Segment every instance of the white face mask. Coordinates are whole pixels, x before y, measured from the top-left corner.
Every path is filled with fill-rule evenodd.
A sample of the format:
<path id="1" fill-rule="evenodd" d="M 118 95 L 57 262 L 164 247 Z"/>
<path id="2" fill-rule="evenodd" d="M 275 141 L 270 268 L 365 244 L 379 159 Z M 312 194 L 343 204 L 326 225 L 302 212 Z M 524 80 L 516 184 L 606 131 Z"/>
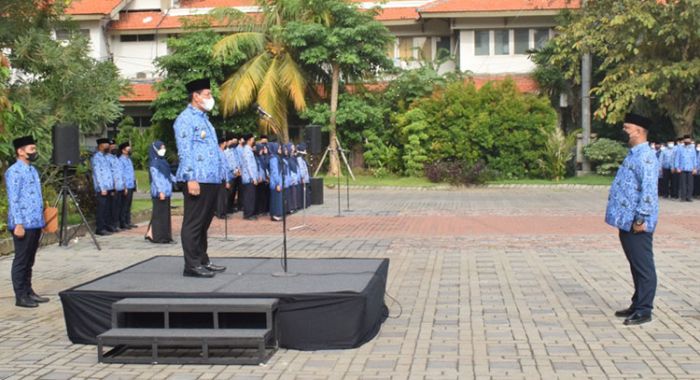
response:
<path id="1" fill-rule="evenodd" d="M 668 143 L 668 147 L 671 148 L 675 147 L 674 146 L 674 143 Z"/>
<path id="2" fill-rule="evenodd" d="M 698 146 L 697 145 L 696 150 L 700 152 L 700 146 Z"/>
<path id="3" fill-rule="evenodd" d="M 213 97 L 209 98 L 207 98 L 203 99 L 202 107 L 208 112 L 212 110 L 213 109 L 215 105 L 215 101 Z"/>
<path id="4" fill-rule="evenodd" d="M 661 146 L 660 150 L 663 151 L 667 150 L 666 149 L 666 147 L 665 146 Z"/>
<path id="5" fill-rule="evenodd" d="M 158 150 L 157 153 L 160 157 L 164 157 L 166 152 L 166 149 L 164 148 L 162 148 Z"/>

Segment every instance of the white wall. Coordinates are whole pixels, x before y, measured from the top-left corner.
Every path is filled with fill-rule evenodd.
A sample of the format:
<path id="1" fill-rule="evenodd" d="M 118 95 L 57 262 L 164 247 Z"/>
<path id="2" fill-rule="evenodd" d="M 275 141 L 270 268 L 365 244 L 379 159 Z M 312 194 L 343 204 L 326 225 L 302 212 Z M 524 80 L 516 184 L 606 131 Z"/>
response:
<path id="1" fill-rule="evenodd" d="M 161 9 L 162 0 L 132 0 L 125 9 L 130 10 L 156 10 Z"/>
<path id="2" fill-rule="evenodd" d="M 167 54 L 167 35 L 158 34 L 155 41 L 133 42 L 120 42 L 120 35 L 111 35 L 111 43 L 114 61 L 122 76 L 128 79 L 137 79 L 137 74 L 141 72 L 146 73 L 146 79 L 151 79 L 155 78 L 157 74 L 154 59 Z"/>
<path id="3" fill-rule="evenodd" d="M 470 30 L 466 31 L 460 31 L 459 38 L 460 42 L 459 49 L 459 57 L 460 69 L 463 71 L 470 71 L 476 74 L 491 74 L 514 73 L 528 73 L 534 70 L 535 64 L 529 59 L 527 55 L 493 55 L 493 35 L 490 39 L 491 43 L 491 55 L 485 56 L 476 56 L 474 53 L 474 31 Z M 513 40 L 511 37 L 510 42 L 512 51 Z"/>
<path id="4" fill-rule="evenodd" d="M 103 28 L 107 21 L 84 21 L 80 23 L 80 29 L 89 29 L 90 47 L 90 56 L 99 61 L 104 61 L 110 58 L 110 50 L 108 45 L 108 41 Z"/>

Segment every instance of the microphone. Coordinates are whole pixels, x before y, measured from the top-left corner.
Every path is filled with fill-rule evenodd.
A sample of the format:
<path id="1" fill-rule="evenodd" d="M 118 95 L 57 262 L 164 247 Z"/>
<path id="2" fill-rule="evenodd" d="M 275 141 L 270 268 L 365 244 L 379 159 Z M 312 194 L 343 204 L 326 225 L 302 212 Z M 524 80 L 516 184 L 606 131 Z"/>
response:
<path id="1" fill-rule="evenodd" d="M 268 113 L 261 107 L 257 104 L 254 105 L 259 115 L 263 117 L 272 119 L 272 116 Z"/>

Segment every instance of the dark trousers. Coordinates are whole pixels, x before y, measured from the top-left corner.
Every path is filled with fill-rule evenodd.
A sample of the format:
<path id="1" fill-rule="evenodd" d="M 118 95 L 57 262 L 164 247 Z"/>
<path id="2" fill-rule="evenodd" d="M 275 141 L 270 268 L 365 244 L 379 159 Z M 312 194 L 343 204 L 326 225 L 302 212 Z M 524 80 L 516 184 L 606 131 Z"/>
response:
<path id="1" fill-rule="evenodd" d="M 672 193 L 670 188 L 671 184 L 671 180 L 672 174 L 671 169 L 662 169 L 662 176 L 659 183 L 659 195 L 663 197 L 667 197 Z"/>
<path id="2" fill-rule="evenodd" d="M 691 200 L 693 193 L 693 188 L 694 182 L 693 175 L 691 171 L 683 171 L 680 173 L 680 177 L 679 194 L 680 200 Z"/>
<path id="3" fill-rule="evenodd" d="M 230 197 L 230 190 L 226 188 L 226 184 L 221 184 L 219 190 L 217 201 L 216 212 L 216 216 L 220 218 L 226 217 L 228 210 L 228 200 Z"/>
<path id="4" fill-rule="evenodd" d="M 38 249 L 41 235 L 41 229 L 26 229 L 24 237 L 20 239 L 13 235 L 13 240 L 15 252 L 14 258 L 12 264 L 11 274 L 14 292 L 17 298 L 22 298 L 32 294 L 32 270 L 35 260 L 36 253 Z"/>
<path id="5" fill-rule="evenodd" d="M 231 206 L 230 211 L 237 210 L 241 210 L 242 208 L 241 193 L 242 195 L 242 180 L 240 176 L 234 179 L 232 187 L 231 202 Z"/>
<path id="6" fill-rule="evenodd" d="M 277 217 L 281 218 L 283 215 L 283 211 L 282 192 L 277 192 L 275 188 L 270 191 L 270 197 L 269 212 L 271 217 Z"/>
<path id="7" fill-rule="evenodd" d="M 153 207 L 152 210 L 151 223 L 152 241 L 155 243 L 168 243 L 172 241 L 171 210 L 171 202 L 170 198 L 165 198 L 163 201 L 158 198 L 152 198 Z"/>
<path id="8" fill-rule="evenodd" d="M 112 198 L 111 192 L 108 192 L 107 195 L 101 195 L 101 193 L 96 193 L 96 232 L 102 232 L 107 231 L 111 229 L 111 220 Z"/>
<path id="9" fill-rule="evenodd" d="M 120 220 L 124 198 L 124 190 L 115 190 L 113 194 L 111 213 L 111 223 L 110 223 L 113 228 L 120 228 Z"/>
<path id="10" fill-rule="evenodd" d="M 298 203 L 297 205 L 298 199 L 298 185 L 292 185 L 287 189 L 288 191 L 287 196 L 288 200 L 289 210 L 292 212 L 298 210 L 299 208 Z"/>
<path id="11" fill-rule="evenodd" d="M 624 251 L 630 266 L 635 290 L 632 299 L 632 307 L 635 311 L 646 315 L 651 313 L 657 285 L 657 278 L 655 268 L 653 253 L 653 234 L 649 233 L 641 233 L 637 234 L 620 230 L 619 237 Z"/>
<path id="12" fill-rule="evenodd" d="M 251 217 L 255 215 L 256 195 L 256 186 L 252 182 L 247 184 L 242 184 L 242 190 L 241 197 L 243 213 L 243 217 L 247 218 Z"/>
<path id="13" fill-rule="evenodd" d="M 261 214 L 265 214 L 269 212 L 269 203 L 270 199 L 269 190 L 269 183 L 262 182 L 256 186 L 256 200 L 255 213 L 259 215 Z"/>
<path id="14" fill-rule="evenodd" d="M 698 197 L 696 196 L 700 196 L 700 173 L 699 173 L 694 176 L 694 181 L 693 196 Z"/>
<path id="15" fill-rule="evenodd" d="M 679 190 L 680 174 L 675 172 L 673 172 L 671 176 L 671 191 L 670 196 L 673 198 L 678 198 L 679 196 Z"/>
<path id="16" fill-rule="evenodd" d="M 185 261 L 185 268 L 190 269 L 199 266 L 208 264 L 210 261 L 207 252 L 208 248 L 207 233 L 213 218 L 219 192 L 220 184 L 208 184 L 200 183 L 200 194 L 197 196 L 193 196 L 187 193 L 187 183 L 183 184 L 184 194 L 184 211 L 183 222 L 181 230 L 181 237 Z"/>
<path id="17" fill-rule="evenodd" d="M 128 189 L 127 194 L 123 196 L 122 203 L 120 218 L 120 227 L 126 227 L 132 224 L 131 219 L 131 208 L 132 206 L 134 189 Z"/>
<path id="18" fill-rule="evenodd" d="M 310 207 L 311 199 L 311 185 L 309 184 L 304 184 L 305 188 L 304 193 L 306 198 L 305 201 L 305 206 L 306 208 Z"/>

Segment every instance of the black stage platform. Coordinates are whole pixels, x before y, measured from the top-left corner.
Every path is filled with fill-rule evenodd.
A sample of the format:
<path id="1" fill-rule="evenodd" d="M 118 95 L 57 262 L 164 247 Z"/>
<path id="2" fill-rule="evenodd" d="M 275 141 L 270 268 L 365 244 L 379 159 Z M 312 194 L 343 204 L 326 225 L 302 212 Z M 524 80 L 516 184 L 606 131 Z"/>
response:
<path id="1" fill-rule="evenodd" d="M 293 277 L 276 277 L 271 274 L 282 271 L 279 258 L 214 258 L 215 264 L 227 266 L 228 270 L 211 279 L 182 277 L 183 257 L 157 256 L 130 267 L 64 291 L 59 294 L 62 301 L 68 336 L 73 343 L 96 344 L 96 336 L 108 330 L 111 325 L 111 304 L 125 298 L 279 298 L 280 347 L 302 350 L 343 349 L 358 347 L 372 339 L 378 332 L 388 313 L 384 300 L 389 259 L 289 259 L 289 272 L 300 274 Z"/>

